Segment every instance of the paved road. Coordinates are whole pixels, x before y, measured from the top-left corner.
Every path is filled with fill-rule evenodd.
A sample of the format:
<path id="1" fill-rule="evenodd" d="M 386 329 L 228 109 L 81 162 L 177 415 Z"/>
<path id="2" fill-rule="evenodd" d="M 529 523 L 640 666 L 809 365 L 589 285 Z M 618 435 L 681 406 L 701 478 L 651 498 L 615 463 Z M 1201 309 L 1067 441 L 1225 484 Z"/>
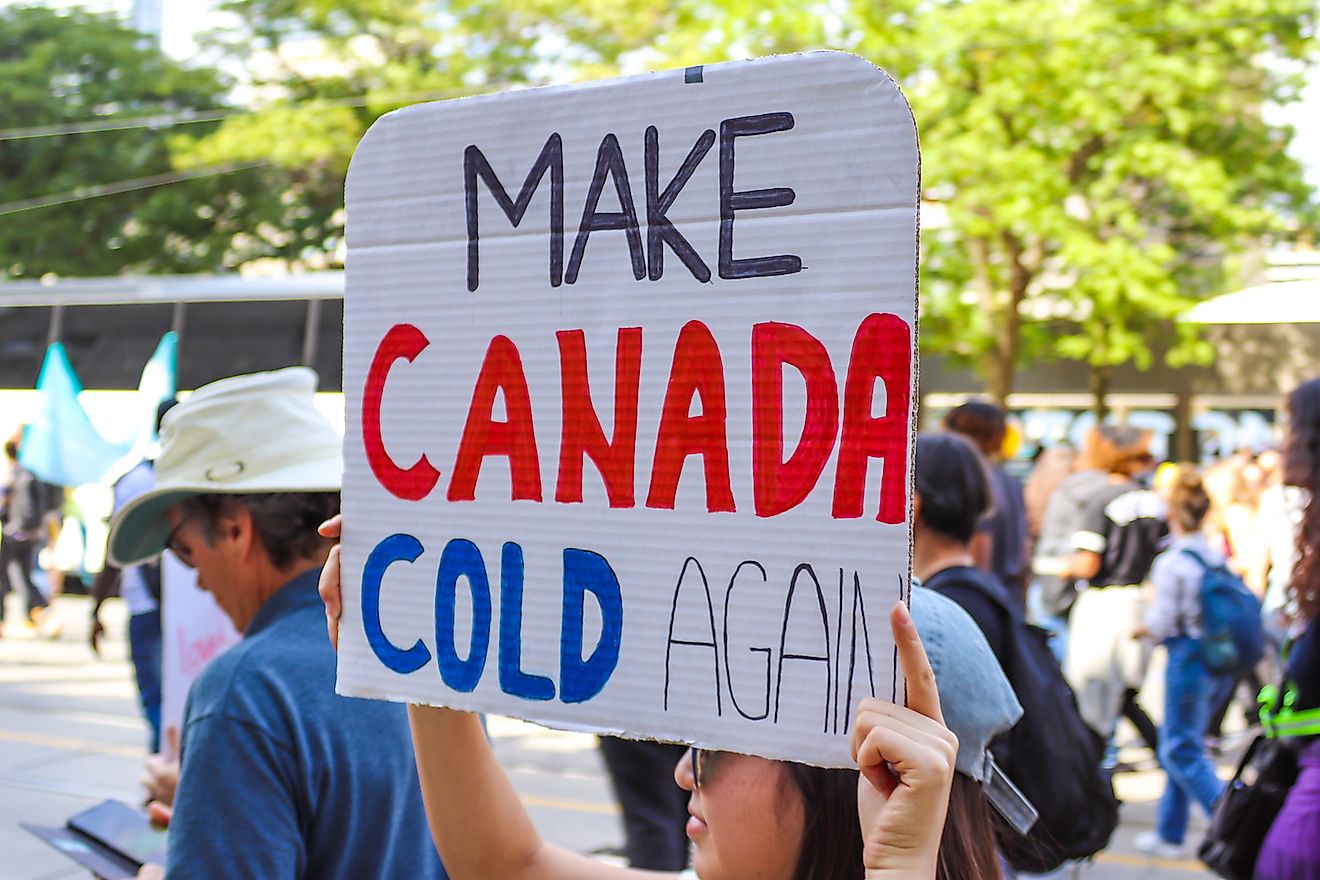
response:
<path id="1" fill-rule="evenodd" d="M 69 815 L 106 798 L 138 800 L 137 778 L 145 752 L 146 730 L 138 715 L 124 638 L 123 607 L 115 600 L 107 605 L 108 637 L 98 660 L 85 645 L 88 602 L 80 597 L 61 598 L 58 611 L 67 625 L 58 640 L 40 639 L 15 622 L 22 617 L 12 595 L 7 625 L 0 640 L 0 855 L 0 880 L 52 880 L 87 876 L 63 857 L 18 827 L 20 820 L 58 826 Z M 591 736 L 550 731 L 512 720 L 492 719 L 491 732 L 498 752 L 543 834 L 554 842 L 584 852 L 614 849 L 621 843 L 620 825 Z M 1123 823 L 1110 849 L 1075 872 L 1077 877 L 1093 880 L 1208 876 L 1195 861 L 1152 860 L 1133 851 L 1131 836 L 1151 826 L 1163 779 L 1157 771 L 1121 774 L 1118 793 L 1124 798 Z M 1198 819 L 1191 836 L 1204 825 Z"/>

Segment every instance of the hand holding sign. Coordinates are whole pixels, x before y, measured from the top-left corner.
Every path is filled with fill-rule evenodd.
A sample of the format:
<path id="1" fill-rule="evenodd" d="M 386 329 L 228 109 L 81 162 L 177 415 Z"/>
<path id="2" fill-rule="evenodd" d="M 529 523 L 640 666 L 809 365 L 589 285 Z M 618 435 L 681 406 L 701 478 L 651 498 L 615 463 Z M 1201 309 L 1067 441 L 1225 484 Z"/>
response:
<path id="1" fill-rule="evenodd" d="M 340 615 L 342 610 L 341 571 L 341 545 L 337 542 L 332 547 L 319 577 L 318 591 L 325 605 L 328 636 L 333 646 L 338 649 Z M 342 515 L 336 515 L 318 527 L 318 533 L 323 537 L 339 540 L 342 532 Z"/>
<path id="2" fill-rule="evenodd" d="M 944 726 L 934 674 L 908 609 L 900 603 L 891 610 L 890 621 L 908 691 L 907 708 L 869 698 L 862 701 L 850 739 L 854 757 L 860 769 L 858 800 L 864 847 L 863 860 L 869 876 L 912 876 L 908 871 L 934 874 L 957 753 L 957 738 Z"/>

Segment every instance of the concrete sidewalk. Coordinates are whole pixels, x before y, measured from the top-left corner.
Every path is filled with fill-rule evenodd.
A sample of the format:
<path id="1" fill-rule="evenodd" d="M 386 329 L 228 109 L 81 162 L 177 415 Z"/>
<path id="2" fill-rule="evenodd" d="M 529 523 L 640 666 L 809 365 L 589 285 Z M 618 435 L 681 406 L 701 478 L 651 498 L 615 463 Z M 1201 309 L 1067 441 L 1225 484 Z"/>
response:
<path id="1" fill-rule="evenodd" d="M 17 826 L 20 821 L 59 826 L 68 816 L 110 797 L 134 803 L 142 798 L 137 784 L 148 734 L 138 714 L 125 640 L 124 609 L 117 599 L 108 603 L 102 615 L 108 629 L 99 660 L 87 645 L 89 603 L 82 597 L 65 597 L 57 603 L 65 631 L 56 641 L 39 638 L 18 622 L 22 617 L 18 602 L 11 595 L 8 620 L 0 640 L 0 854 L 0 880 L 52 880 L 88 876 L 60 854 Z M 551 731 L 509 719 L 491 719 L 490 729 L 497 751 L 542 833 L 551 841 L 585 853 L 617 849 L 622 839 L 620 824 L 592 736 Z M 1210 876 L 1195 860 L 1154 860 L 1133 851 L 1131 836 L 1153 826 L 1155 805 L 1164 784 L 1161 772 L 1121 773 L 1117 786 L 1124 801 L 1123 822 L 1109 849 L 1074 875 L 1091 880 Z M 1198 839 L 1205 822 L 1196 816 L 1189 840 Z M 1142 754 L 1130 749 L 1124 757 Z"/>

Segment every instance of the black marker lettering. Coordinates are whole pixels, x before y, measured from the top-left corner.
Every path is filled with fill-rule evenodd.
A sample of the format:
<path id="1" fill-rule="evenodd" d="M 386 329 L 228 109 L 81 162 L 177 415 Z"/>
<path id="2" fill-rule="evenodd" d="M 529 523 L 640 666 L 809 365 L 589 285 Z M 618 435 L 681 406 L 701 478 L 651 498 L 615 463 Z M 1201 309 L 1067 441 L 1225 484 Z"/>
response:
<path id="1" fill-rule="evenodd" d="M 719 664 L 719 653 L 715 639 L 715 628 L 713 608 L 708 581 L 700 563 L 695 557 L 688 557 L 684 562 L 674 593 L 666 651 L 665 675 L 663 707 L 667 712 L 669 705 L 669 687 L 671 675 L 670 663 L 673 645 L 710 648 L 714 657 L 715 689 L 717 716 L 722 715 L 721 692 Z M 694 565 L 700 578 L 709 617 L 710 641 L 674 638 L 674 631 L 679 599 L 690 565 Z"/>
<path id="2" fill-rule="evenodd" d="M 772 651 L 771 647 L 748 647 L 748 652 L 754 654 L 761 653 L 765 654 L 765 674 L 764 709 L 757 715 L 749 714 L 743 710 L 737 700 L 733 685 L 732 666 L 729 659 L 729 614 L 731 595 L 738 577 L 744 566 L 754 566 L 760 573 L 763 584 L 768 580 L 765 568 L 755 561 L 749 560 L 739 564 L 730 580 L 725 596 L 723 630 L 724 659 L 728 677 L 728 684 L 731 700 L 737 712 L 746 719 L 756 721 L 765 719 L 769 713 L 771 661 Z"/>
<path id="3" fill-rule="evenodd" d="M 631 192 L 626 165 L 617 137 L 612 133 L 605 136 L 598 150 L 595 167 L 578 232 L 570 257 L 565 279 L 570 285 L 576 282 L 589 235 L 595 231 L 625 229 L 634 279 L 643 280 L 646 271 L 645 260 L 636 209 Z M 612 177 L 621 208 L 620 212 L 601 212 L 596 210 L 608 175 Z"/>
<path id="4" fill-rule="evenodd" d="M 734 191 L 735 142 L 737 138 L 791 130 L 795 125 L 792 113 L 778 112 L 723 120 L 720 127 L 720 213 L 721 219 L 718 262 L 719 276 L 723 279 L 732 279 L 793 274 L 801 271 L 802 264 L 799 256 L 789 254 L 741 259 L 733 259 L 733 234 L 735 213 L 739 211 L 787 206 L 795 201 L 795 193 L 792 188 L 782 187 L 738 192 Z"/>
<path id="5" fill-rule="evenodd" d="M 476 145 L 466 147 L 464 162 L 464 181 L 467 227 L 467 285 L 470 292 L 476 291 L 479 283 L 479 223 L 476 179 L 480 176 L 513 226 L 519 226 L 536 191 L 548 168 L 551 178 L 549 265 L 551 287 L 559 287 L 562 279 L 564 215 L 564 181 L 562 141 L 559 133 L 551 133 L 522 185 L 516 200 L 512 200 L 488 161 Z"/>
<path id="6" fill-rule="evenodd" d="M 833 704 L 833 733 L 839 733 L 838 719 L 839 693 L 842 673 L 839 667 L 843 653 L 842 646 L 842 625 L 844 590 L 844 569 L 840 568 L 839 573 L 835 644 Z"/>
<path id="7" fill-rule="evenodd" d="M 645 132 L 645 174 L 648 229 L 647 240 L 649 279 L 655 281 L 663 275 L 664 244 L 668 244 L 694 277 L 704 283 L 710 281 L 711 273 L 706 264 L 688 241 L 667 218 L 666 213 L 715 142 L 715 132 L 709 129 L 702 133 L 675 175 L 661 194 L 659 187 L 659 156 L 658 129 L 651 125 Z"/>
<path id="8" fill-rule="evenodd" d="M 786 600 L 781 633 L 780 654 L 777 675 L 774 721 L 778 722 L 783 679 L 783 668 L 785 661 L 802 661 L 824 663 L 826 672 L 826 701 L 824 715 L 823 733 L 829 731 L 830 718 L 829 695 L 831 687 L 831 666 L 829 652 L 829 637 L 828 614 L 822 588 L 810 565 L 804 563 L 797 566 L 791 580 Z M 804 574 L 809 577 L 814 585 L 824 635 L 825 655 L 786 653 L 785 648 L 789 620 L 793 607 L 793 600 L 798 584 L 799 578 Z"/>
<path id="9" fill-rule="evenodd" d="M 846 697 L 846 712 L 844 720 L 845 729 L 849 726 L 851 709 L 853 705 L 854 677 L 858 655 L 857 629 L 860 622 L 865 655 L 870 696 L 876 696 L 874 681 L 874 672 L 863 598 L 859 575 L 854 571 L 854 584 L 852 608 L 851 640 L 848 685 Z M 897 663 L 897 655 L 895 650 L 895 663 Z"/>

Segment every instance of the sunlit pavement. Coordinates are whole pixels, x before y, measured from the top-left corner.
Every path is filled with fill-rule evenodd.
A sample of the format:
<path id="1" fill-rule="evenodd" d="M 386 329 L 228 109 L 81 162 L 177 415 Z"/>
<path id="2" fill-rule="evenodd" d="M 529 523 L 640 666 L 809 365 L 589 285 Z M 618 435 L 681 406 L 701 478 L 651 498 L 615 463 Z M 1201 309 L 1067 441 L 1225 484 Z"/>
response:
<path id="1" fill-rule="evenodd" d="M 67 816 L 109 797 L 134 802 L 141 799 L 138 779 L 146 741 L 145 727 L 139 718 L 125 641 L 124 609 L 115 599 L 102 612 L 108 630 L 99 660 L 87 646 L 89 602 L 80 596 L 60 599 L 57 610 L 65 628 L 60 638 L 50 641 L 23 627 L 20 605 L 12 595 L 0 645 L 0 854 L 0 877 L 4 880 L 50 880 L 88 876 L 81 869 L 17 826 L 20 821 L 59 826 Z M 491 719 L 490 731 L 498 752 L 543 834 L 554 842 L 584 852 L 609 852 L 622 841 L 619 822 L 591 736 L 557 732 L 506 719 Z M 1120 774 L 1117 787 L 1125 801 L 1122 824 L 1109 851 L 1066 875 L 1096 880 L 1107 878 L 1169 878 L 1208 875 L 1195 860 L 1155 860 L 1134 852 L 1132 835 L 1151 827 L 1164 778 L 1157 770 Z M 1197 816 L 1188 839 L 1197 840 L 1205 823 Z M 1140 749 L 1125 749 L 1124 758 L 1149 757 Z"/>

